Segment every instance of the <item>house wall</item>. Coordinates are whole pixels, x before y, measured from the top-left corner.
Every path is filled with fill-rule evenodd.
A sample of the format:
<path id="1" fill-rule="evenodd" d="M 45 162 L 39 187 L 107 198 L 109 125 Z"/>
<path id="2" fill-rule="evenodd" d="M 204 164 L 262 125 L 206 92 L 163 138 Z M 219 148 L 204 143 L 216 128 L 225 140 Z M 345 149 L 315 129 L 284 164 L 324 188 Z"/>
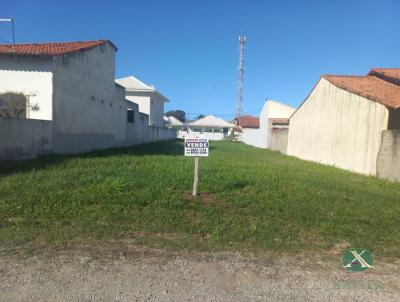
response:
<path id="1" fill-rule="evenodd" d="M 278 151 L 284 154 L 288 153 L 287 152 L 288 138 L 289 129 L 287 128 L 273 128 L 275 129 L 271 129 L 270 143 L 270 147 L 269 147 L 271 150 Z"/>
<path id="2" fill-rule="evenodd" d="M 400 181 L 400 130 L 387 130 L 382 132 L 381 143 L 380 149 L 378 154 L 377 163 L 377 176 L 391 180 Z"/>
<path id="3" fill-rule="evenodd" d="M 51 153 L 53 148 L 52 135 L 52 122 L 44 120 L 24 119 L 4 119 L 0 118 L 0 160 L 10 160 L 30 158 Z"/>
<path id="4" fill-rule="evenodd" d="M 126 105 L 128 110 L 128 108 L 135 111 L 134 112 L 134 123 L 127 123 L 127 140 L 129 144 L 133 145 L 142 143 L 144 140 L 143 134 L 143 130 L 144 126 L 148 126 L 148 121 L 146 125 L 143 125 L 143 117 L 141 120 L 138 104 L 132 102 L 128 100 L 126 100 Z"/>
<path id="5" fill-rule="evenodd" d="M 150 110 L 150 119 L 149 123 L 153 126 L 160 127 L 164 126 L 163 113 L 164 115 L 164 100 L 160 95 L 156 93 L 152 93 L 150 103 L 151 101 Z"/>
<path id="6" fill-rule="evenodd" d="M 53 86 L 52 59 L 45 57 L 17 56 L 3 55 L 0 58 L 0 93 L 11 92 L 23 93 L 25 95 L 29 96 L 29 102 L 31 106 L 37 104 L 40 109 L 37 111 L 33 111 L 27 108 L 27 117 L 33 119 L 52 120 L 53 116 L 52 101 Z"/>
<path id="7" fill-rule="evenodd" d="M 149 115 L 149 125 L 153 126 L 160 127 L 164 126 L 164 121 L 163 117 L 164 111 L 164 100 L 159 94 L 150 91 L 146 92 L 140 91 L 127 91 L 126 96 L 127 99 L 138 104 L 139 106 L 139 111 L 148 115 Z"/>
<path id="8" fill-rule="evenodd" d="M 128 91 L 130 92 L 126 92 L 126 99 L 137 104 L 138 104 L 140 112 L 148 115 L 150 114 L 150 96 L 143 93 L 139 93 Z"/>
<path id="9" fill-rule="evenodd" d="M 127 137 L 126 114 L 125 89 L 114 82 L 115 72 L 115 50 L 109 43 L 92 49 L 54 58 L 53 72 L 54 94 L 54 149 L 56 153 L 77 153 L 126 144 Z"/>
<path id="10" fill-rule="evenodd" d="M 338 88 L 322 78 L 306 100 L 298 109 L 290 119 L 288 146 L 288 154 L 304 159 L 332 165 L 345 169 L 361 173 L 375 175 L 377 155 L 380 147 L 381 131 L 386 129 L 388 124 L 388 110 L 382 105 Z"/>

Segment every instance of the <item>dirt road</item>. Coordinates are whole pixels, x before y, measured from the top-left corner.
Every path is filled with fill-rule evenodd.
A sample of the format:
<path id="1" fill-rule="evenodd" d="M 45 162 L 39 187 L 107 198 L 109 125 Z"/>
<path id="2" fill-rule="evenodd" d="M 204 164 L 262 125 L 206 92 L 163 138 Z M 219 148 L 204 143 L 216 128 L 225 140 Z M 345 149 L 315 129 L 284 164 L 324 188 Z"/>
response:
<path id="1" fill-rule="evenodd" d="M 83 256 L 76 253 L 68 256 L 34 257 L 22 260 L 11 257 L 0 257 L 0 301 L 187 301 L 400 301 L 400 261 L 382 263 L 377 258 L 374 268 L 362 273 L 345 273 L 340 264 L 340 255 L 335 254 L 323 255 L 316 254 L 290 255 L 271 253 L 250 254 L 228 253 L 212 253 L 169 252 L 138 248 L 111 257 L 93 256 Z"/>

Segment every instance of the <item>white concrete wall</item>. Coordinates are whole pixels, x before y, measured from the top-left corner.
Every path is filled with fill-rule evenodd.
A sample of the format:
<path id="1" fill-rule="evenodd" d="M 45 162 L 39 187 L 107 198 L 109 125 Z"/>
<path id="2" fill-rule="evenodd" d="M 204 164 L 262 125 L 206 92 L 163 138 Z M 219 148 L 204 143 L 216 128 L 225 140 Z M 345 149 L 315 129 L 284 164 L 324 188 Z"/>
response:
<path id="1" fill-rule="evenodd" d="M 53 70 L 54 90 L 54 130 L 56 137 L 55 152 L 65 153 L 58 146 L 74 145 L 78 146 L 82 145 L 82 152 L 105 147 L 110 144 L 117 146 L 124 145 L 127 139 L 125 88 L 115 84 L 115 49 L 109 44 L 105 44 L 86 51 L 79 52 L 55 58 Z M 72 150 L 66 150 L 68 154 Z"/>
<path id="2" fill-rule="evenodd" d="M 45 58 L 18 56 L 1 56 L 0 63 L 0 93 L 11 92 L 23 93 L 25 95 L 29 96 L 29 102 L 31 106 L 38 104 L 39 110 L 37 111 L 32 111 L 28 106 L 27 111 L 27 117 L 33 119 L 52 120 L 53 116 L 52 97 L 53 89 L 52 58 Z"/>
<path id="3" fill-rule="evenodd" d="M 269 121 L 270 118 L 288 118 L 292 115 L 295 110 L 296 109 L 292 107 L 273 100 L 269 100 L 265 102 L 265 103 L 260 113 L 259 119 L 260 121 L 260 129 L 247 129 L 239 135 L 239 140 L 247 144 L 262 148 L 270 148 L 271 142 L 270 143 L 271 135 L 271 127 Z"/>
<path id="4" fill-rule="evenodd" d="M 177 130 L 169 128 L 161 127 L 150 126 L 149 129 L 149 141 L 152 142 L 176 139 L 177 137 Z"/>
<path id="5" fill-rule="evenodd" d="M 53 150 L 52 133 L 52 121 L 25 119 L 4 119 L 0 118 L 0 160 L 10 160 L 30 158 L 40 155 L 50 154 Z"/>
<path id="6" fill-rule="evenodd" d="M 400 181 L 400 130 L 399 129 L 395 130 L 387 130 L 382 132 L 382 136 L 380 150 L 377 159 L 377 176 L 379 177 L 388 179 L 394 181 Z"/>
<path id="7" fill-rule="evenodd" d="M 239 133 L 239 135 L 238 139 L 246 144 L 262 148 L 266 148 L 266 131 L 263 131 L 263 129 L 247 129 L 241 133 Z"/>
<path id="8" fill-rule="evenodd" d="M 380 146 L 381 132 L 387 128 L 388 120 L 388 109 L 380 104 L 338 88 L 322 78 L 304 103 L 298 109 L 290 119 L 288 146 L 288 154 L 304 159 L 331 165 L 361 173 L 375 175 L 377 157 Z"/>

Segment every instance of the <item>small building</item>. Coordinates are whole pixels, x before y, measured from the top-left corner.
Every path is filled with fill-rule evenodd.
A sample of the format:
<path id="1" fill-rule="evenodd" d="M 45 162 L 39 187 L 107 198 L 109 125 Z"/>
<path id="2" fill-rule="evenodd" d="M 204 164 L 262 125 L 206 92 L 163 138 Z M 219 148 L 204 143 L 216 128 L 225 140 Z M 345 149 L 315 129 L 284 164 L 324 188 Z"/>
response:
<path id="1" fill-rule="evenodd" d="M 188 133 L 193 132 L 198 133 L 203 135 L 210 140 L 222 140 L 230 135 L 230 132 L 234 125 L 218 117 L 212 115 L 208 115 L 192 122 L 187 123 L 186 125 L 188 129 L 185 131 L 179 131 L 178 136 L 183 139 Z"/>
<path id="2" fill-rule="evenodd" d="M 304 159 L 318 162 L 369 175 L 376 175 L 378 154 L 381 147 L 381 138 L 384 131 L 389 130 L 400 129 L 400 69 L 393 69 L 378 68 L 372 70 L 365 76 L 349 76 L 323 75 L 308 96 L 290 118 L 290 124 L 288 146 L 288 154 Z"/>
<path id="3" fill-rule="evenodd" d="M 166 127 L 177 129 L 182 129 L 184 125 L 184 123 L 173 116 L 165 116 L 164 114 L 164 122 Z"/>
<path id="4" fill-rule="evenodd" d="M 251 121 L 254 126 L 255 124 L 255 119 L 244 118 L 245 124 L 242 124 L 242 132 L 239 136 L 239 140 L 247 144 L 262 148 L 268 148 L 285 153 L 287 148 L 288 123 L 290 115 L 295 111 L 295 108 L 274 100 L 266 100 L 258 118 L 259 124 L 259 128 L 251 128 L 247 126 Z M 242 116 L 239 123 L 243 123 L 243 118 Z"/>
<path id="5" fill-rule="evenodd" d="M 156 90 L 154 86 L 149 86 L 133 76 L 129 76 L 123 78 L 117 79 L 116 82 L 117 83 L 125 88 L 126 92 L 126 99 L 133 102 L 139 104 L 139 112 L 149 115 L 149 126 L 164 127 L 164 121 L 163 117 L 164 111 L 164 103 L 169 101 L 166 97 Z"/>
<path id="6" fill-rule="evenodd" d="M 33 44 L 0 45 L 0 94 L 12 93 L 25 95 L 26 101 L 26 119 L 52 121 L 52 150 L 58 153 L 71 153 L 115 145 L 126 144 L 126 118 L 125 93 L 123 88 L 115 84 L 115 58 L 116 46 L 108 40 L 99 40 L 95 41 Z"/>
<path id="7" fill-rule="evenodd" d="M 183 126 L 184 124 L 184 123 L 173 116 L 165 116 L 164 114 L 163 120 L 164 118 L 165 125 L 169 127 L 174 127 L 178 128 Z"/>
<path id="8" fill-rule="evenodd" d="M 93 150 L 158 140 L 176 138 L 176 130 L 163 128 L 163 105 L 152 111 L 154 119 L 154 111 L 162 111 L 156 114 L 161 119 L 160 127 L 149 127 L 149 116 L 139 114 L 140 105 L 125 100 L 125 88 L 115 82 L 115 60 L 116 46 L 108 40 L 33 44 L 0 45 L 0 160 L 17 159 L 52 153 L 66 154 L 87 152 Z M 147 125 L 137 124 L 144 120 Z"/>

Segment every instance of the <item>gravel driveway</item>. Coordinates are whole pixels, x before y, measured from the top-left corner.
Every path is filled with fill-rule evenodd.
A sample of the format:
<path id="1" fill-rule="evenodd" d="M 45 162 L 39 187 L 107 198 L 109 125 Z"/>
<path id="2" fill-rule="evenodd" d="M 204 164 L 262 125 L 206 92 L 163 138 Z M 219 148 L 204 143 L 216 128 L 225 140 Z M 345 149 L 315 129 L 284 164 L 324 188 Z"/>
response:
<path id="1" fill-rule="evenodd" d="M 28 259 L 18 259 L 10 257 L 0 257 L 0 301 L 153 301 L 400 301 L 400 261 L 375 264 L 374 268 L 362 273 L 345 273 L 340 264 L 340 254 L 311 254 L 293 255 L 270 253 L 251 254 L 235 253 L 204 253 L 170 252 L 140 248 L 136 248 L 113 257 L 85 256 L 75 253 L 68 256 L 60 256 L 32 257 Z"/>

